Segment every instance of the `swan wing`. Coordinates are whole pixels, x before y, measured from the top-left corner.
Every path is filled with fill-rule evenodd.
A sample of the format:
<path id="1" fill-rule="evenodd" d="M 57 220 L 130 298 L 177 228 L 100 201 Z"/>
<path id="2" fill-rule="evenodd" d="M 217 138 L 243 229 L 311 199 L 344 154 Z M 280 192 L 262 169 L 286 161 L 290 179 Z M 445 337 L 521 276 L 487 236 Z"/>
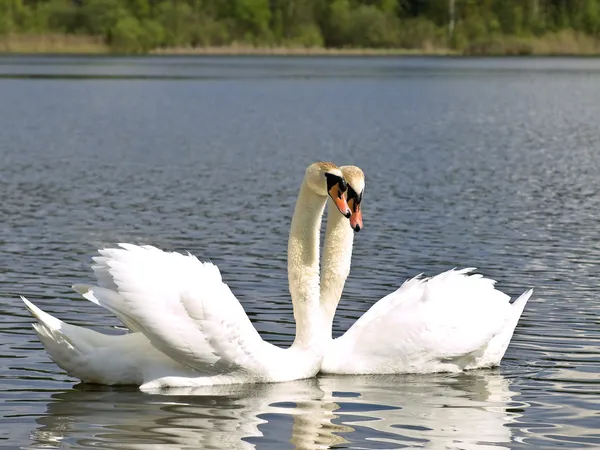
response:
<path id="1" fill-rule="evenodd" d="M 91 301 L 115 313 L 131 330 L 143 333 L 156 348 L 179 363 L 203 372 L 216 373 L 238 369 L 255 370 L 260 363 L 259 357 L 267 344 L 260 336 L 248 318 L 242 306 L 222 279 L 218 267 L 210 262 L 201 262 L 191 254 L 185 255 L 175 252 L 165 252 L 154 247 L 119 243 L 119 248 L 108 248 L 99 250 L 100 256 L 95 257 L 94 271 L 101 286 L 75 285 L 74 289 Z"/>
<path id="2" fill-rule="evenodd" d="M 494 287 L 495 281 L 477 274 L 469 275 L 473 268 L 458 270 L 451 270 L 428 279 L 419 276 L 405 282 L 399 289 L 378 301 L 342 336 L 335 340 L 326 357 L 325 367 L 330 365 L 328 359 L 339 361 L 354 367 L 353 371 L 366 372 L 396 372 L 398 366 L 422 365 L 431 360 L 443 361 L 467 355 L 480 349 L 488 343 L 492 337 L 502 330 L 509 316 L 510 306 L 509 297 Z"/>

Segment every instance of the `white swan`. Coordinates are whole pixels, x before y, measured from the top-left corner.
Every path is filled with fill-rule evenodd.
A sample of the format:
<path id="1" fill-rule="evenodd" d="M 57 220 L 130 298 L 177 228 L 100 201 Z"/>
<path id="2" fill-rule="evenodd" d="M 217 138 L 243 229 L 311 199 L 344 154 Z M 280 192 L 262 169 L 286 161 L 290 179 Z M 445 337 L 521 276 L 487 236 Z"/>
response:
<path id="1" fill-rule="evenodd" d="M 84 297 L 113 312 L 134 333 L 118 336 L 110 336 L 64 323 L 44 312 L 22 297 L 28 309 L 39 321 L 34 326 L 43 344 L 53 360 L 70 374 L 84 381 L 106 384 L 136 384 L 149 389 L 162 386 L 193 386 L 250 382 L 277 382 L 312 377 L 318 372 L 328 340 L 319 301 L 319 238 L 321 219 L 328 195 L 342 214 L 351 215 L 344 194 L 346 186 L 340 169 L 330 163 L 315 163 L 307 168 L 297 201 L 288 242 L 288 272 L 296 325 L 296 337 L 291 347 L 285 350 L 264 341 L 252 325 L 239 302 L 222 280 L 218 268 L 210 263 L 202 263 L 192 256 L 164 252 L 153 247 L 122 244 L 120 249 L 104 249 L 93 267 L 99 286 L 74 286 Z"/>
<path id="2" fill-rule="evenodd" d="M 323 361 L 321 372 L 339 374 L 380 374 L 405 373 L 457 372 L 462 370 L 497 366 L 503 357 L 525 306 L 532 293 L 531 288 L 511 304 L 510 297 L 494 288 L 495 281 L 476 274 L 468 275 L 475 269 L 449 270 L 431 278 L 416 277 L 407 281 L 397 290 L 378 301 L 339 338 L 330 340 L 333 317 L 349 272 L 354 234 L 352 228 L 358 231 L 362 226 L 361 204 L 364 187 L 364 174 L 357 166 L 340 167 L 348 184 L 347 196 L 348 204 L 353 212 L 349 228 L 347 219 L 329 210 L 321 276 L 321 302 L 328 325 L 330 344 Z"/>
<path id="3" fill-rule="evenodd" d="M 320 303 L 323 314 L 325 339 L 330 342 L 321 368 L 321 372 L 346 374 L 415 373 L 454 371 L 498 365 L 505 352 L 524 307 L 532 291 L 527 291 L 511 305 L 509 297 L 494 288 L 494 281 L 477 275 L 467 275 L 474 269 L 450 270 L 430 279 L 414 278 L 407 281 L 396 291 L 378 302 L 366 313 L 340 338 L 331 340 L 332 321 L 350 268 L 354 229 L 358 231 L 362 227 L 361 202 L 364 189 L 364 176 L 361 170 L 353 165 L 340 168 L 349 185 L 348 202 L 353 212 L 349 223 L 335 211 L 339 209 L 330 201 L 321 277 Z M 236 382 L 237 377 L 222 376 L 212 379 L 189 380 L 198 376 L 197 371 L 179 363 L 154 348 L 136 323 L 131 323 L 125 314 L 116 313 L 135 332 L 121 336 L 109 336 L 61 322 L 23 299 L 30 311 L 41 323 L 35 325 L 41 339 L 54 361 L 69 373 L 85 381 L 106 384 L 146 384 L 141 388 L 151 389 L 165 385 L 206 384 Z M 294 252 L 290 251 L 288 266 L 291 291 L 303 287 L 306 277 L 314 281 L 315 272 L 304 271 L 302 264 L 293 263 Z M 294 313 L 299 329 L 311 328 L 311 309 L 299 307 L 294 303 Z M 111 285 L 113 276 L 102 259 L 95 270 L 101 284 Z M 94 302 L 110 309 L 109 302 L 99 301 L 87 287 L 78 287 L 84 296 Z M 162 259 L 165 253 L 156 250 L 160 256 L 159 266 L 166 262 Z M 145 250 L 131 245 L 129 252 Z M 209 359 L 212 349 L 206 347 Z"/>

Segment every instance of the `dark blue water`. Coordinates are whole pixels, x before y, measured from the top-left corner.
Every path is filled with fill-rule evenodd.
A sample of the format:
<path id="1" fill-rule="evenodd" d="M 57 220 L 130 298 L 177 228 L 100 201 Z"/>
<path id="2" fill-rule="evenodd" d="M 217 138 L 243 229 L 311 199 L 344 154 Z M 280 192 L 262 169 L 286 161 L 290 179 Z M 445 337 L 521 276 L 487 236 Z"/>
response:
<path id="1" fill-rule="evenodd" d="M 600 402 L 600 302 L 597 294 L 600 242 L 597 231 L 600 206 L 600 59 L 288 58 L 114 58 L 0 57 L 0 423 L 1 448 L 217 448 L 302 449 L 325 448 L 598 448 Z M 497 286 L 514 298 L 530 287 L 535 288 L 500 369 L 456 375 L 373 377 L 324 377 L 292 383 L 174 391 L 167 395 L 142 394 L 135 389 L 81 385 L 50 361 L 30 326 L 32 321 L 17 295 L 22 294 L 64 321 L 111 333 L 118 320 L 71 292 L 71 284 L 93 281 L 90 260 L 97 248 L 121 242 L 149 243 L 167 250 L 187 251 L 216 263 L 262 335 L 275 344 L 289 345 L 294 334 L 286 271 L 287 236 L 295 198 L 306 166 L 318 159 L 361 166 L 368 178 L 364 204 L 365 230 L 356 236 L 352 270 L 335 323 L 335 335 L 340 334 L 374 302 L 419 272 L 430 276 L 453 267 L 473 267 L 498 281 Z"/>

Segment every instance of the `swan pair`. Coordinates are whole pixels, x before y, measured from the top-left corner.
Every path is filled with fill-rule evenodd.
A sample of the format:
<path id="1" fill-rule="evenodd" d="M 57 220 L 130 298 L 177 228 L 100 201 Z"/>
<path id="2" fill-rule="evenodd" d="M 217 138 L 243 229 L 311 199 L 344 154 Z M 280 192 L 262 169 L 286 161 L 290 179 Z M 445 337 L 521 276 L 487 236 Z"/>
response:
<path id="1" fill-rule="evenodd" d="M 338 167 L 330 163 L 315 163 L 307 168 L 297 200 L 288 243 L 288 276 L 296 326 L 296 337 L 290 348 L 282 349 L 264 341 L 250 322 L 241 305 L 221 278 L 218 268 L 191 255 L 162 251 L 153 247 L 127 244 L 100 250 L 93 267 L 98 286 L 75 285 L 74 289 L 87 299 L 113 312 L 130 330 L 129 334 L 114 336 L 67 324 L 44 312 L 23 297 L 26 306 L 38 321 L 34 328 L 52 359 L 71 375 L 84 381 L 105 384 L 136 384 L 144 390 L 170 386 L 199 386 L 240 383 L 288 381 L 315 376 L 318 372 L 352 374 L 451 372 L 499 365 L 532 290 L 527 291 L 511 305 L 509 297 L 494 288 L 494 281 L 469 273 L 473 269 L 451 270 L 429 279 L 417 277 L 407 281 L 397 290 L 377 302 L 340 338 L 332 339 L 332 321 L 349 271 L 354 233 L 362 228 L 361 202 L 364 189 L 364 174 L 355 166 Z M 329 204 L 323 267 L 319 273 L 319 237 L 322 215 L 329 196 Z"/>

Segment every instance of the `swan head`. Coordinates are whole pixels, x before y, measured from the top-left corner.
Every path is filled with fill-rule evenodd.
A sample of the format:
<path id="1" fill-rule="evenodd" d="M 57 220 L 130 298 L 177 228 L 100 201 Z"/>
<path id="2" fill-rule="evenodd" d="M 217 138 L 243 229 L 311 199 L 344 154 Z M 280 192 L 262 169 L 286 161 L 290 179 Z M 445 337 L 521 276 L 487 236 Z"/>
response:
<path id="1" fill-rule="evenodd" d="M 306 169 L 305 179 L 309 188 L 318 195 L 323 196 L 329 196 L 332 200 L 342 215 L 348 218 L 351 218 L 351 211 L 348 205 L 345 195 L 347 188 L 347 184 L 340 168 L 332 163 L 326 162 L 317 162 L 312 164 Z"/>
<path id="2" fill-rule="evenodd" d="M 351 211 L 350 221 L 350 225 L 355 232 L 359 232 L 363 227 L 363 222 L 361 209 L 361 205 L 365 184 L 365 177 L 363 171 L 356 166 L 342 166 L 340 169 L 347 183 L 347 189 L 346 193 L 347 203 Z"/>

